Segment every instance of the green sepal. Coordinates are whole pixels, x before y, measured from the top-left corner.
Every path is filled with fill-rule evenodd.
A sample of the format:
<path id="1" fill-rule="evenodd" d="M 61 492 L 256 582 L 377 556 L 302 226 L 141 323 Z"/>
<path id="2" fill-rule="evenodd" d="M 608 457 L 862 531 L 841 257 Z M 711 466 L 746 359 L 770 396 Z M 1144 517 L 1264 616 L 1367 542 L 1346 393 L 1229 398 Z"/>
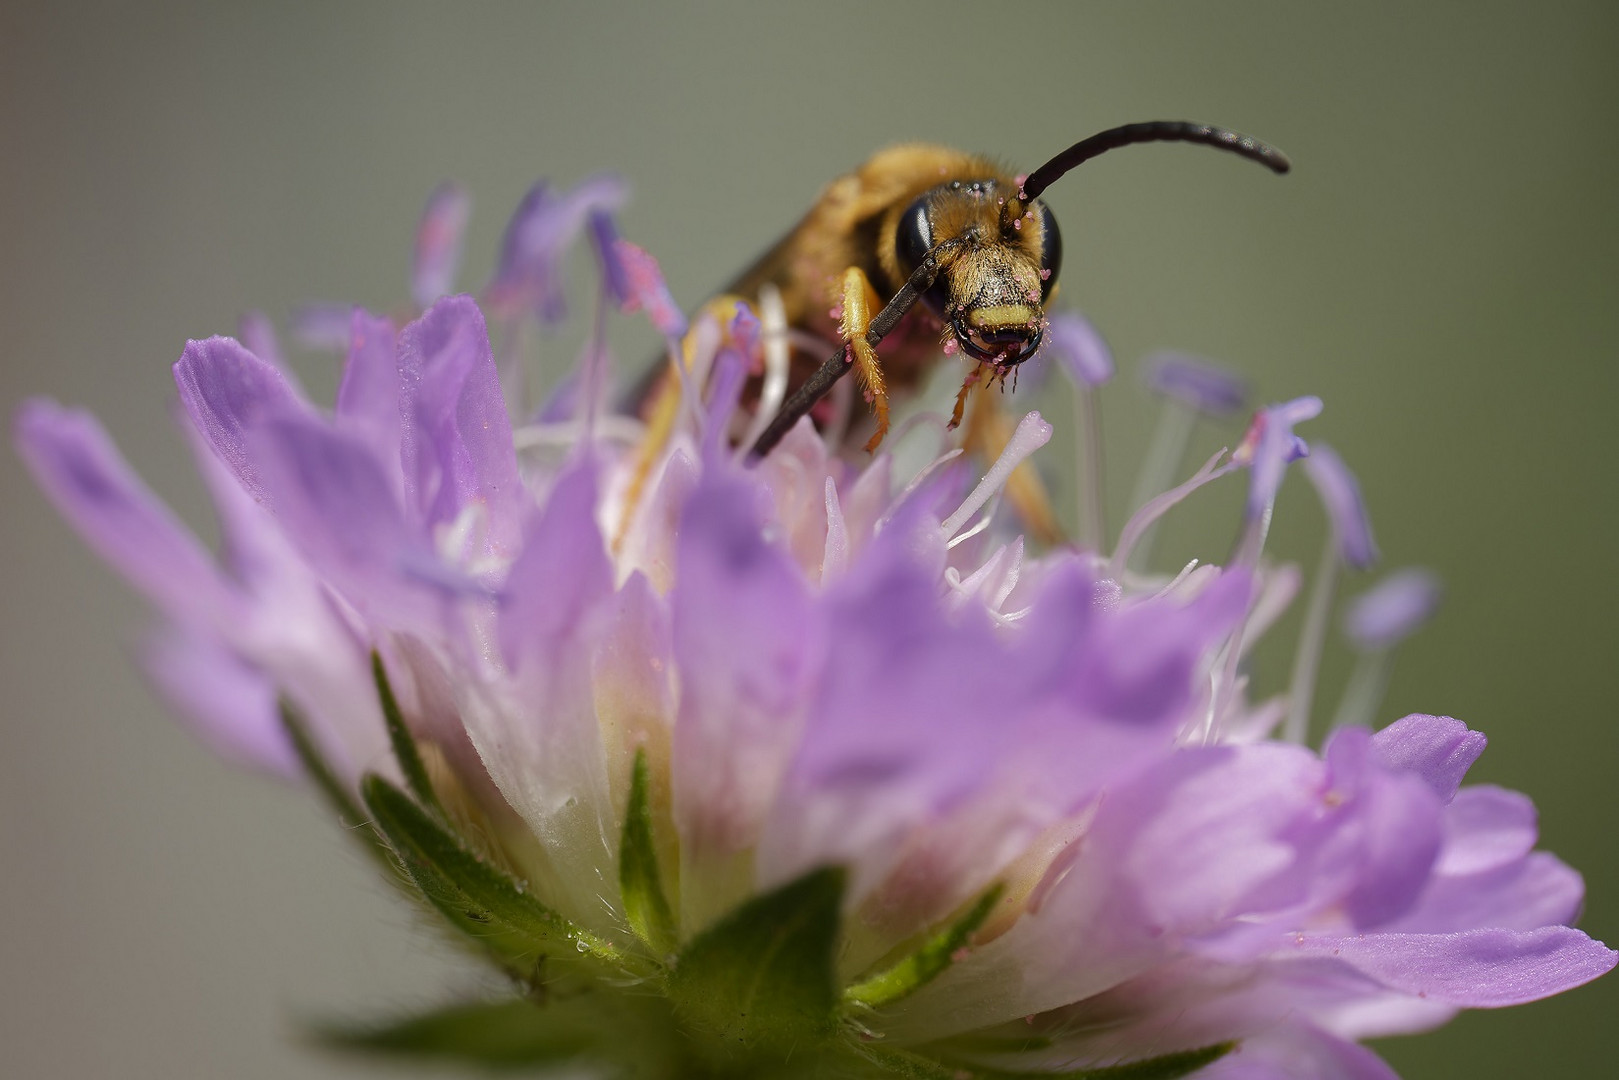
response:
<path id="1" fill-rule="evenodd" d="M 581 955 L 624 968 L 627 958 L 609 942 L 576 925 L 524 891 L 515 880 L 468 849 L 457 835 L 385 779 L 372 773 L 361 781 L 361 794 L 373 820 L 423 895 L 456 927 L 508 959 L 532 963 L 545 956 L 569 957 Z"/>
<path id="2" fill-rule="evenodd" d="M 480 1066 L 492 1070 L 531 1070 L 553 1064 L 577 1071 L 580 1065 L 607 1066 L 614 1074 L 675 1079 L 689 1075 L 667 1003 L 657 997 L 594 990 L 538 1002 L 526 998 L 454 1006 L 382 1024 L 345 1025 L 322 1024 L 313 1031 L 314 1039 L 327 1047 L 379 1056 Z"/>
<path id="3" fill-rule="evenodd" d="M 1209 1046 L 1111 1066 L 1061 1071 L 1014 1071 L 974 1068 L 940 1062 L 911 1051 L 881 1048 L 868 1048 L 869 1058 L 892 1075 L 911 1080 L 1180 1080 L 1218 1060 L 1235 1048 L 1236 1042 L 1225 1042 Z"/>
<path id="4" fill-rule="evenodd" d="M 391 746 L 409 790 L 424 805 L 443 816 L 443 809 L 435 792 L 416 743 L 404 720 L 380 654 L 373 649 L 370 656 L 372 671 Z"/>
<path id="5" fill-rule="evenodd" d="M 661 956 L 674 950 L 678 939 L 674 918 L 662 882 L 652 830 L 649 770 L 644 749 L 638 749 L 634 760 L 629 798 L 621 837 L 619 880 L 625 915 L 634 931 Z"/>
<path id="6" fill-rule="evenodd" d="M 972 934 L 981 927 L 1004 892 L 1004 885 L 997 883 L 983 893 L 963 915 L 926 940 L 913 952 L 892 966 L 845 989 L 842 998 L 850 1006 L 876 1008 L 907 996 L 934 979 L 952 965 L 958 951 L 966 946 Z"/>
<path id="7" fill-rule="evenodd" d="M 667 990 L 678 1015 L 692 1031 L 711 1036 L 710 1051 L 721 1057 L 762 1053 L 809 1054 L 837 1030 L 838 991 L 834 967 L 846 873 L 840 868 L 818 869 L 742 905 L 697 936 L 677 955 Z"/>

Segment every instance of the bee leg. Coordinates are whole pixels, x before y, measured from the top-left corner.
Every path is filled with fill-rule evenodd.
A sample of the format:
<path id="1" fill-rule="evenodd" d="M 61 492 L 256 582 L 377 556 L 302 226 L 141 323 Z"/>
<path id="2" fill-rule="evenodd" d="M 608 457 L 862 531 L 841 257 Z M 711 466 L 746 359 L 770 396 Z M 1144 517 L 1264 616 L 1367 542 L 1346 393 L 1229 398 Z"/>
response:
<path id="1" fill-rule="evenodd" d="M 883 440 L 889 427 L 889 405 L 883 373 L 873 345 L 866 339 L 872 320 L 882 303 L 866 275 L 859 267 L 850 267 L 844 273 L 842 285 L 842 310 L 840 333 L 846 345 L 863 389 L 876 417 L 877 429 L 864 448 L 873 453 Z"/>
<path id="2" fill-rule="evenodd" d="M 953 431 L 959 426 L 963 418 L 965 408 L 968 397 L 972 391 L 979 383 L 981 377 L 984 373 L 984 367 L 981 363 L 974 366 L 965 378 L 957 395 L 951 419 L 947 425 L 947 430 Z"/>
<path id="3" fill-rule="evenodd" d="M 1067 537 L 1058 521 L 1045 485 L 1032 463 L 1025 461 L 1013 471 L 1006 484 L 1005 495 L 1032 536 L 1048 547 L 1066 543 Z M 1005 449 L 1012 435 L 1013 427 L 996 394 L 979 393 L 970 414 L 963 442 L 965 448 L 993 462 Z M 971 387 L 976 384 L 981 370 L 976 368 L 962 392 L 963 399 Z"/>

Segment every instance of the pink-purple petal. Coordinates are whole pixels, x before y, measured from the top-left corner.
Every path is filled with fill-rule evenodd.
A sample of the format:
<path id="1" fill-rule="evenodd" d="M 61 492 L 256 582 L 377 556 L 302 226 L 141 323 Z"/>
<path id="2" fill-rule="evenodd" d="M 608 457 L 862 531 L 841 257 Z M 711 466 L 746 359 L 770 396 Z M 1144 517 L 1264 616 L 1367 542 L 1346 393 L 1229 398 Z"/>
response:
<path id="1" fill-rule="evenodd" d="M 291 415 L 258 424 L 248 444 L 262 477 L 265 499 L 287 536 L 311 565 L 361 610 L 385 623 L 393 619 L 413 628 L 429 617 L 424 586 L 430 591 L 451 585 L 450 576 L 427 544 L 406 522 L 383 466 L 365 440 L 333 429 L 319 418 Z"/>
<path id="2" fill-rule="evenodd" d="M 18 449 L 40 487 L 96 553 L 164 611 L 177 618 L 204 623 L 232 617 L 238 603 L 209 554 L 131 470 L 94 417 L 37 398 L 24 404 L 16 416 L 14 434 Z"/>
<path id="3" fill-rule="evenodd" d="M 1580 874 L 1547 852 L 1533 852 L 1522 859 L 1500 867 L 1472 874 L 1435 876 L 1414 909 L 1382 930 L 1419 933 L 1452 933 L 1487 927 L 1526 931 L 1551 926 L 1570 924 L 1579 914 L 1584 898 L 1584 883 Z"/>
<path id="4" fill-rule="evenodd" d="M 1196 1074 L 1199 1080 L 1399 1080 L 1397 1074 L 1373 1052 L 1355 1043 L 1334 1036 L 1306 1023 L 1297 1021 L 1274 1027 L 1256 1036 L 1242 1040 L 1232 1052 Z"/>
<path id="5" fill-rule="evenodd" d="M 1485 749 L 1486 739 L 1482 733 L 1470 730 L 1464 723 L 1448 717 L 1411 714 L 1377 732 L 1372 739 L 1372 745 L 1381 760 L 1391 768 L 1414 771 L 1445 801 L 1452 799 L 1467 771 Z"/>
<path id="6" fill-rule="evenodd" d="M 248 448 L 248 430 L 253 424 L 272 416 L 312 411 L 276 367 L 254 355 L 232 338 L 216 337 L 188 343 L 173 371 L 181 402 L 196 429 L 254 497 L 264 497 L 259 465 Z"/>
<path id="7" fill-rule="evenodd" d="M 142 650 L 143 664 L 153 684 L 195 734 L 216 753 L 229 762 L 294 781 L 302 770 L 280 720 L 275 684 L 259 669 L 245 663 L 210 633 L 174 625 L 150 638 Z"/>
<path id="8" fill-rule="evenodd" d="M 507 576 L 501 599 L 500 644 L 508 667 L 519 673 L 531 665 L 542 664 L 572 637 L 579 635 L 612 591 L 612 569 L 595 516 L 597 485 L 594 468 L 588 460 L 576 463 L 557 480 L 543 508 L 525 526 L 521 552 Z"/>
<path id="9" fill-rule="evenodd" d="M 1374 927 L 1387 922 L 1410 910 L 1428 880 L 1441 846 L 1441 799 L 1419 775 L 1389 769 L 1378 757 L 1369 731 L 1349 727 L 1336 732 L 1325 748 L 1329 788 L 1326 798 L 1342 807 L 1336 812 L 1338 835 L 1329 843 L 1329 860 L 1341 867 L 1353 867 L 1354 879 L 1342 900 L 1344 910 L 1356 927 Z"/>
<path id="10" fill-rule="evenodd" d="M 677 544 L 675 584 L 671 599 L 676 661 L 682 676 L 674 746 L 674 809 L 682 840 L 698 853 L 732 854 L 753 842 L 803 721 L 804 705 L 823 670 L 828 639 L 824 610 L 813 602 L 801 570 L 762 536 L 763 492 L 750 480 L 715 475 L 711 468 L 684 506 Z"/>
<path id="11" fill-rule="evenodd" d="M 526 496 L 518 475 L 510 424 L 483 316 L 470 296 L 444 298 L 400 333 L 397 346 L 402 421 L 401 452 L 407 507 L 426 529 L 454 523 L 464 510 L 474 508 L 483 515 L 482 549 L 495 553 L 516 553 Z"/>
<path id="12" fill-rule="evenodd" d="M 401 491 L 400 462 L 402 430 L 401 407 L 401 376 L 396 357 L 397 337 L 392 321 L 356 307 L 351 316 L 348 348 L 336 396 L 335 415 L 338 427 L 360 434 L 373 444 L 380 460 L 392 466 L 395 491 Z"/>
<path id="13" fill-rule="evenodd" d="M 1477 785 L 1460 789 L 1444 815 L 1445 843 L 1437 869 L 1440 874 L 1468 874 L 1496 868 L 1523 858 L 1533 848 L 1537 838 L 1537 817 L 1532 800 L 1520 793 L 1489 785 Z"/>
<path id="14" fill-rule="evenodd" d="M 1530 930 L 1480 929 L 1444 934 L 1374 933 L 1343 936 L 1300 933 L 1292 950 L 1296 955 L 1327 957 L 1345 964 L 1389 988 L 1467 1008 L 1488 1008 L 1521 1004 L 1577 987 L 1613 969 L 1619 955 L 1580 931 L 1563 925 Z"/>

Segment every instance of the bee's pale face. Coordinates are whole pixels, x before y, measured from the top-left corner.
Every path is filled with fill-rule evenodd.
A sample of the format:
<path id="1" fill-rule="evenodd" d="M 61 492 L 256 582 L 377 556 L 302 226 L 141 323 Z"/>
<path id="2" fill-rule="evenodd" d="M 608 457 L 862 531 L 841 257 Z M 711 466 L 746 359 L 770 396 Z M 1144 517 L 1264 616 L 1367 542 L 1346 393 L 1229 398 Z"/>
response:
<path id="1" fill-rule="evenodd" d="M 1045 322 L 1043 304 L 1054 286 L 1061 255 L 1060 237 L 1050 213 L 1042 203 L 1035 203 L 1018 219 L 1007 219 L 1007 183 L 993 179 L 943 184 L 916 200 L 900 218 L 896 240 L 902 267 L 918 265 L 927 252 L 946 240 L 965 239 L 967 243 L 923 298 L 930 311 L 949 328 L 963 351 L 978 361 L 1005 367 L 1025 361 L 1038 349 Z"/>

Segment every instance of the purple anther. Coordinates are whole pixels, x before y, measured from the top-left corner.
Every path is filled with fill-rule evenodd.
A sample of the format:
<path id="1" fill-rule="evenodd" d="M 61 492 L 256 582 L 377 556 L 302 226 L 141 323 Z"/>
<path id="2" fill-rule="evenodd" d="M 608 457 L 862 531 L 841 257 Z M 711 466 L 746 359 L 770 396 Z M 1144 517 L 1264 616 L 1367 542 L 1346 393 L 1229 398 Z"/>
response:
<path id="1" fill-rule="evenodd" d="M 1181 352 L 1166 351 L 1153 354 L 1143 361 L 1143 380 L 1149 389 L 1207 414 L 1223 416 L 1239 413 L 1247 406 L 1248 386 L 1244 380 L 1203 358 Z"/>
<path id="2" fill-rule="evenodd" d="M 1101 386 L 1112 378 L 1115 368 L 1111 352 L 1105 341 L 1090 321 L 1078 313 L 1063 313 L 1050 316 L 1046 332 L 1046 349 L 1054 354 L 1077 385 L 1089 387 Z"/>
<path id="3" fill-rule="evenodd" d="M 1338 454 L 1327 445 L 1316 443 L 1304 463 L 1305 473 L 1316 489 L 1331 522 L 1344 563 L 1358 570 L 1370 569 L 1377 562 L 1379 555 L 1371 530 L 1369 519 L 1357 479 Z"/>
<path id="4" fill-rule="evenodd" d="M 1438 577 L 1428 570 L 1412 568 L 1395 572 L 1356 599 L 1349 607 L 1344 622 L 1345 631 L 1357 648 L 1366 651 L 1386 649 L 1414 632 L 1433 616 L 1441 600 L 1442 590 Z"/>

